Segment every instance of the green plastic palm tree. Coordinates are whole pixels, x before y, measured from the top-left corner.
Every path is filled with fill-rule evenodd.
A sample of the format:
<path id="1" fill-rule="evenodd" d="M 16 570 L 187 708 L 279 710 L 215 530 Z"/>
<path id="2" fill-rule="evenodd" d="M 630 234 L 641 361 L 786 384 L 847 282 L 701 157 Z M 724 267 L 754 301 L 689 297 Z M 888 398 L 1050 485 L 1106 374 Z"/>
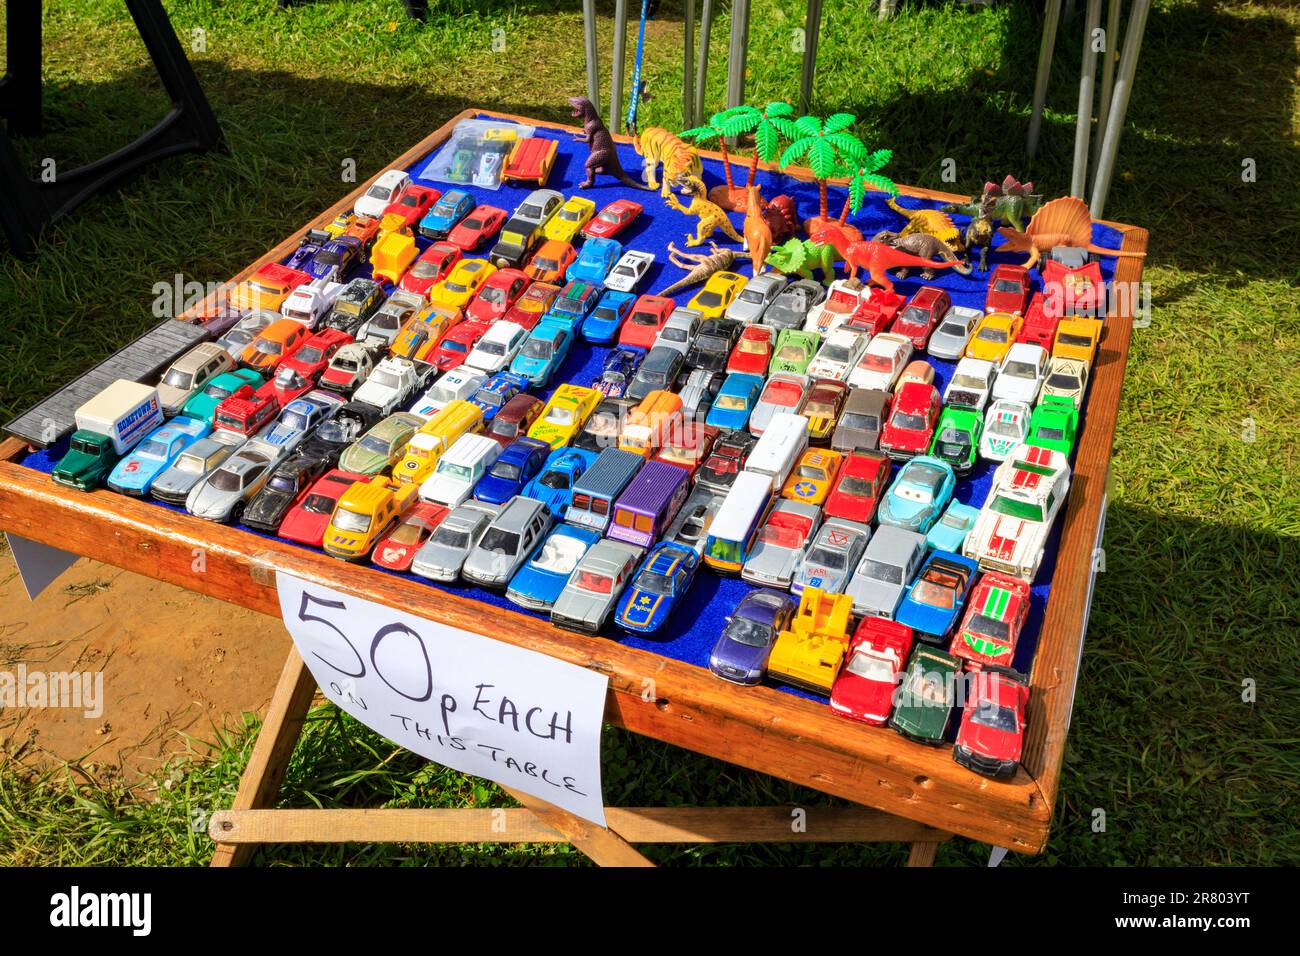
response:
<path id="1" fill-rule="evenodd" d="M 762 109 L 746 105 L 738 106 L 731 111 L 742 133 L 753 133 L 755 141 L 745 188 L 753 185 L 759 161 L 772 163 L 776 161 L 780 153 L 782 139 L 791 140 L 798 135 L 792 106 L 783 102 L 770 102 Z"/>
<path id="2" fill-rule="evenodd" d="M 824 120 L 810 115 L 800 117 L 794 124 L 797 136 L 781 155 L 780 166 L 784 168 L 802 159 L 806 162 L 818 183 L 820 200 L 819 218 L 823 220 L 828 218 L 826 181 L 843 169 L 861 164 L 866 158 L 866 148 L 858 138 L 847 132 L 856 120 L 854 114 L 836 113 Z"/>
<path id="3" fill-rule="evenodd" d="M 891 179 L 877 172 L 892 159 L 892 149 L 879 149 L 869 153 L 858 165 L 846 167 L 839 171 L 839 175 L 848 176 L 848 195 L 839 216 L 839 223 L 844 224 L 850 211 L 857 213 L 864 203 L 867 188 L 873 188 L 887 192 L 892 196 L 898 196 L 897 186 Z"/>
<path id="4" fill-rule="evenodd" d="M 735 188 L 725 140 L 736 136 L 744 131 L 736 112 L 740 107 L 713 113 L 707 125 L 686 130 L 679 134 L 682 139 L 691 141 L 697 144 L 703 144 L 716 140 L 722 155 L 725 180 L 729 191 Z"/>

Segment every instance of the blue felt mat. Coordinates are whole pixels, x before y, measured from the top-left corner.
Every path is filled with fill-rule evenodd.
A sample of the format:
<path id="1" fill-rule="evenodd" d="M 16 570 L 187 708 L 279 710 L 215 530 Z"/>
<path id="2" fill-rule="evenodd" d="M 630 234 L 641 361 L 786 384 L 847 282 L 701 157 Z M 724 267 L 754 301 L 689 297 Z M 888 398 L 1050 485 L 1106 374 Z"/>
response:
<path id="1" fill-rule="evenodd" d="M 621 643 L 706 668 L 708 655 L 728 615 L 751 585 L 702 570 L 689 594 L 657 638 L 630 636 L 610 626 L 604 636 Z M 657 259 L 637 291 L 650 294 L 680 279 L 682 272 L 666 261 L 666 246 L 671 240 L 680 249 L 697 222 L 666 207 L 657 192 L 637 191 L 602 175 L 587 195 L 601 207 L 618 198 L 632 198 L 644 204 L 645 211 L 619 239 L 625 248 L 653 252 Z M 1031 610 L 1017 648 L 1015 667 L 1026 674 L 1033 658 L 1054 571 L 1061 521 L 1057 522 L 1032 594 Z M 915 275 L 895 282 L 897 292 L 909 296 L 925 283 L 947 289 L 954 304 L 982 310 L 988 274 L 961 275 L 946 269 L 929 283 Z M 559 131 L 540 129 L 538 135 L 559 140 L 556 162 L 547 186 L 570 196 L 584 177 L 586 145 Z M 819 202 L 817 186 L 762 169 L 756 179 L 767 199 L 786 193 L 795 199 L 800 219 L 817 214 Z M 599 375 L 607 349 L 577 342 L 550 388 L 539 393 L 545 399 L 559 382 L 570 381 L 587 386 Z M 482 202 L 511 211 L 532 189 L 504 185 L 496 191 L 433 182 L 418 178 L 428 159 L 424 156 L 409 167 L 417 182 L 440 189 L 465 188 Z M 848 219 L 868 237 L 881 229 L 899 229 L 905 223 L 884 202 L 884 193 L 870 193 L 862 210 Z M 957 481 L 956 500 L 979 507 L 987 494 L 994 466 L 980 458 L 971 476 Z M 412 575 L 402 575 L 425 586 L 453 590 L 489 604 L 526 614 L 499 594 L 463 585 L 440 585 Z M 66 439 L 49 450 L 30 453 L 22 463 L 40 471 L 49 473 L 66 449 Z M 1119 248 L 1123 237 L 1117 230 L 1094 224 L 1093 242 L 1104 247 Z M 639 178 L 641 160 L 630 145 L 619 144 L 619 158 L 633 178 Z M 955 364 L 926 356 L 937 372 L 935 384 L 942 393 Z M 709 187 L 724 181 L 720 160 L 704 160 L 704 180 Z M 837 216 L 845 197 L 843 188 L 830 188 L 830 213 Z M 1000 257 L 995 250 L 989 264 L 1024 261 L 1023 254 Z M 1114 259 L 1102 257 L 1101 267 L 1107 283 L 1113 278 Z M 775 684 L 790 693 L 823 701 L 827 698 Z M 747 167 L 733 165 L 733 175 L 743 184 Z M 690 288 L 674 298 L 682 305 L 698 290 Z M 927 204 L 905 197 L 899 204 L 914 209 Z M 369 266 L 363 266 L 346 276 L 369 275 Z M 744 215 L 737 213 L 730 216 L 739 230 Z M 748 263 L 742 263 L 741 273 L 749 275 Z M 430 243 L 420 237 L 421 250 Z"/>

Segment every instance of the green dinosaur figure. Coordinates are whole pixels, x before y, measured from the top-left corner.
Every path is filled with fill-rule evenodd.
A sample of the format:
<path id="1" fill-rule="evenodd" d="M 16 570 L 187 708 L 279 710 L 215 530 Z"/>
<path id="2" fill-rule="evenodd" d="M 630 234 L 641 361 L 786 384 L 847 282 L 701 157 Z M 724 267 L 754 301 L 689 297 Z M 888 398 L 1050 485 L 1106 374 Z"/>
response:
<path id="1" fill-rule="evenodd" d="M 822 274 L 822 284 L 829 286 L 836 278 L 836 264 L 842 261 L 842 257 L 833 246 L 808 239 L 791 238 L 784 243 L 773 247 L 768 253 L 766 264 L 777 271 L 790 275 L 796 274 L 805 279 L 814 280 L 814 272 L 820 270 Z"/>
<path id="2" fill-rule="evenodd" d="M 968 202 L 951 204 L 941 207 L 941 212 L 962 214 L 975 218 L 987 217 L 992 222 L 1001 221 L 1009 224 L 1018 231 L 1024 231 L 1024 224 L 1043 204 L 1042 195 L 1033 193 L 1033 183 L 1021 183 L 1009 174 L 1002 183 L 986 182 L 980 197 L 972 197 Z"/>

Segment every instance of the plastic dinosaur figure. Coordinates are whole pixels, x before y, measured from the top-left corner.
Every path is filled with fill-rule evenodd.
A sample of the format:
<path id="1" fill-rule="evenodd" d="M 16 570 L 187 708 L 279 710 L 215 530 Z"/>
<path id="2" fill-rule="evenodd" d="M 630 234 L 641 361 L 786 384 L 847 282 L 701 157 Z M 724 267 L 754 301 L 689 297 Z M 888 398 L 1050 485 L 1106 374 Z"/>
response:
<path id="1" fill-rule="evenodd" d="M 1022 232 L 1009 227 L 1000 227 L 998 231 L 1007 241 L 999 248 L 1003 252 L 1027 252 L 1029 257 L 1024 264 L 1026 268 L 1033 268 L 1057 246 L 1084 248 L 1091 253 L 1115 256 L 1145 257 L 1145 252 L 1130 252 L 1092 245 L 1092 221 L 1088 207 L 1080 198 L 1070 196 L 1058 198 L 1047 203 L 1032 217 L 1026 230 Z"/>
<path id="2" fill-rule="evenodd" d="M 751 185 L 747 191 L 747 207 L 743 227 L 746 245 L 750 255 L 755 276 L 764 271 L 766 258 L 773 244 L 773 236 L 771 228 L 763 213 L 764 205 L 759 185 Z"/>
<path id="3" fill-rule="evenodd" d="M 701 176 L 702 164 L 695 148 L 663 128 L 652 127 L 634 135 L 633 144 L 635 151 L 644 158 L 643 177 L 649 189 L 660 189 L 665 199 L 669 194 L 671 182 L 684 175 Z M 656 169 L 662 163 L 661 182 L 656 182 Z"/>
<path id="4" fill-rule="evenodd" d="M 805 279 L 814 280 L 814 272 L 820 270 L 822 274 L 821 284 L 828 286 L 834 281 L 836 265 L 842 259 L 830 244 L 792 238 L 782 244 L 775 246 L 768 253 L 766 264 L 776 270 L 788 275 L 796 274 Z"/>
<path id="5" fill-rule="evenodd" d="M 586 178 L 577 188 L 588 189 L 594 187 L 596 175 L 602 173 L 613 176 L 625 185 L 649 191 L 650 187 L 635 180 L 624 171 L 618 158 L 615 143 L 590 100 L 583 96 L 569 97 L 573 118 L 582 120 L 583 132 L 574 137 L 588 144 L 589 154 L 585 164 Z"/>
<path id="6" fill-rule="evenodd" d="M 942 207 L 942 212 L 964 214 L 975 218 L 985 214 L 992 221 L 1004 221 L 1017 231 L 1023 231 L 1025 221 L 1043 206 L 1042 196 L 1033 192 L 1033 183 L 1021 183 L 1009 174 L 1001 183 L 986 182 L 979 198 L 973 197 L 966 203 L 952 204 Z M 983 213 L 980 206 L 991 201 L 992 205 L 990 212 Z"/>
<path id="7" fill-rule="evenodd" d="M 856 279 L 858 268 L 866 270 L 869 282 L 890 292 L 894 292 L 893 283 L 885 270 L 906 266 L 934 270 L 959 267 L 960 263 L 955 261 L 937 262 L 920 258 L 875 241 L 850 241 L 847 235 L 837 227 L 829 226 L 819 231 L 815 238 L 828 243 L 834 247 L 844 259 L 848 279 Z"/>
<path id="8" fill-rule="evenodd" d="M 704 282 L 714 273 L 731 269 L 737 259 L 747 257 L 747 253 L 720 247 L 715 243 L 709 243 L 711 253 L 688 253 L 680 251 L 670 242 L 667 247 L 669 261 L 680 268 L 688 270 L 687 275 L 657 294 L 661 296 L 671 296 L 684 289 Z"/>
<path id="9" fill-rule="evenodd" d="M 882 229 L 871 240 L 885 244 L 895 249 L 922 258 L 954 262 L 953 268 L 965 276 L 971 272 L 969 266 L 960 262 L 959 258 L 946 243 L 934 236 L 923 233 L 902 234 Z M 934 271 L 929 268 L 922 268 L 921 275 L 927 281 L 935 279 Z M 908 271 L 907 266 L 899 267 L 898 278 L 906 278 Z"/>
<path id="10" fill-rule="evenodd" d="M 940 240 L 954 253 L 963 252 L 961 232 L 949 217 L 939 210 L 926 208 L 911 210 L 898 205 L 893 196 L 888 196 L 887 205 L 897 213 L 907 219 L 908 223 L 898 234 L 904 237 L 919 234 L 932 236 Z"/>
<path id="11" fill-rule="evenodd" d="M 988 269 L 988 256 L 995 232 L 993 220 L 995 201 L 992 197 L 984 196 L 976 205 L 976 210 L 964 232 L 964 241 L 969 255 L 974 249 L 979 249 L 979 270 L 985 273 Z"/>
<path id="12" fill-rule="evenodd" d="M 710 240 L 715 229 L 720 229 L 729 238 L 738 243 L 743 243 L 744 239 L 736 230 L 721 207 L 707 199 L 707 192 L 702 180 L 695 176 L 687 175 L 678 179 L 676 183 L 683 193 L 691 197 L 690 203 L 684 207 L 670 191 L 666 199 L 667 204 L 672 208 L 686 215 L 698 217 L 699 221 L 694 235 L 686 240 L 687 246 L 699 246 Z"/>

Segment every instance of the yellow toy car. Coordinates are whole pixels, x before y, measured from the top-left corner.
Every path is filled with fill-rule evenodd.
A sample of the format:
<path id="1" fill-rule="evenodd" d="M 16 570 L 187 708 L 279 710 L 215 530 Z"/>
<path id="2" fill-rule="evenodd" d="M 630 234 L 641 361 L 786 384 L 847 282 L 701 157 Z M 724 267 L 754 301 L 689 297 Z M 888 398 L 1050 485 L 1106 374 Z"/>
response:
<path id="1" fill-rule="evenodd" d="M 566 383 L 557 388 L 537 419 L 529 429 L 527 436 L 547 443 L 554 449 L 569 444 L 605 396 L 598 390 Z"/>
<path id="2" fill-rule="evenodd" d="M 432 364 L 432 356 L 443 336 L 447 331 L 461 321 L 462 315 L 459 311 L 439 305 L 428 305 L 402 327 L 390 348 L 390 355 L 405 358 L 417 363 Z"/>
<path id="3" fill-rule="evenodd" d="M 804 453 L 781 489 L 781 497 L 811 505 L 823 505 L 843 462 L 844 454 L 828 449 L 812 449 Z"/>
<path id="4" fill-rule="evenodd" d="M 323 231 L 328 235 L 330 239 L 335 239 L 345 234 L 356 218 L 355 214 L 351 212 L 342 212 L 331 223 L 324 227 Z"/>
<path id="5" fill-rule="evenodd" d="M 1052 358 L 1075 359 L 1081 361 L 1090 368 L 1097 350 L 1102 323 L 1090 318 L 1065 318 L 1058 325 L 1051 352 Z"/>
<path id="6" fill-rule="evenodd" d="M 365 559 L 379 538 L 395 528 L 405 514 L 418 500 L 418 483 L 394 483 L 386 475 L 377 475 L 368 480 L 355 482 L 339 498 L 323 536 L 323 549 L 331 556 L 345 560 L 356 561 Z"/>
<path id="7" fill-rule="evenodd" d="M 395 286 L 420 253 L 409 230 L 399 230 L 382 232 L 372 248 L 370 259 L 375 279 L 384 279 Z"/>
<path id="8" fill-rule="evenodd" d="M 704 319 L 714 319 L 723 318 L 726 310 L 748 281 L 740 274 L 729 272 L 718 272 L 711 276 L 700 291 L 687 303 L 687 307 L 699 311 Z"/>
<path id="9" fill-rule="evenodd" d="M 484 426 L 483 409 L 470 401 L 459 399 L 452 401 L 435 413 L 408 441 L 404 455 L 391 471 L 395 481 L 420 484 L 434 471 L 444 452 L 464 434 L 481 432 Z"/>
<path id="10" fill-rule="evenodd" d="M 848 630 L 853 599 L 848 594 L 831 594 L 810 586 L 804 588 L 798 609 L 787 630 L 781 631 L 772 647 L 767 670 L 769 676 L 795 686 L 828 695 L 841 668 L 849 639 Z"/>
<path id="11" fill-rule="evenodd" d="M 1023 322 L 1023 317 L 1008 313 L 994 312 L 986 315 L 980 320 L 965 350 L 964 356 L 999 363 L 1016 340 Z"/>
<path id="12" fill-rule="evenodd" d="M 447 278 L 437 283 L 430 289 L 428 297 L 431 304 L 438 304 L 449 308 L 463 310 L 487 281 L 495 272 L 497 268 L 484 259 L 462 259 L 453 268 Z"/>
<path id="13" fill-rule="evenodd" d="M 567 200 L 543 228 L 542 235 L 544 239 L 572 243 L 581 229 L 596 213 L 596 204 L 591 200 L 581 196 L 574 196 Z"/>

